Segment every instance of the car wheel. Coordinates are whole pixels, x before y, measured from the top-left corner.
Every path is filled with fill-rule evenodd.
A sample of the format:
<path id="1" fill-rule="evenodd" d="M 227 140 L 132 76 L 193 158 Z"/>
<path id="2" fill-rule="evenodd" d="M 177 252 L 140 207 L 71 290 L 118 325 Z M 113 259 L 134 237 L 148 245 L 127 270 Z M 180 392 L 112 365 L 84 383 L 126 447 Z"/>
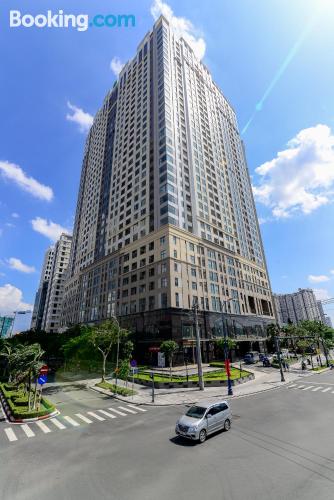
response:
<path id="1" fill-rule="evenodd" d="M 231 423 L 229 419 L 226 419 L 224 423 L 224 431 L 228 431 L 231 427 Z"/>
<path id="2" fill-rule="evenodd" d="M 199 441 L 200 443 L 204 443 L 206 439 L 207 435 L 206 430 L 204 429 L 202 429 L 199 434 Z"/>

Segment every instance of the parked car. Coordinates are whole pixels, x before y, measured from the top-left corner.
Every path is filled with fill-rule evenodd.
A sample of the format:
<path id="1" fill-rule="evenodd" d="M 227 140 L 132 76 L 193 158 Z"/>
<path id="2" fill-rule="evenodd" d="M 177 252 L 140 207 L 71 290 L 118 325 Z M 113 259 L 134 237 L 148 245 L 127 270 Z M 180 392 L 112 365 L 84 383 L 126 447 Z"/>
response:
<path id="1" fill-rule="evenodd" d="M 228 431 L 231 426 L 232 416 L 230 407 L 228 402 L 224 400 L 212 402 L 208 401 L 201 402 L 196 405 L 190 407 L 188 411 L 177 421 L 175 431 L 177 435 L 193 440 L 198 440 L 201 444 L 206 440 L 207 436 L 220 430 Z"/>
<path id="2" fill-rule="evenodd" d="M 246 353 L 244 357 L 244 362 L 247 364 L 252 364 L 256 363 L 260 360 L 259 355 L 259 353 L 255 351 L 251 351 L 247 353 Z"/>

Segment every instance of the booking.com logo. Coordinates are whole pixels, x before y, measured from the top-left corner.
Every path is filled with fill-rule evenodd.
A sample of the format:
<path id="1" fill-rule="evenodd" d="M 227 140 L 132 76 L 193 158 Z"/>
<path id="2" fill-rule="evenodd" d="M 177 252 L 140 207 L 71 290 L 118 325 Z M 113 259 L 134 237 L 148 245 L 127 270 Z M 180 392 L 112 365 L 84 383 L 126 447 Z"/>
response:
<path id="1" fill-rule="evenodd" d="M 85 14 L 80 14 L 76 15 L 72 14 L 65 14 L 63 10 L 59 10 L 56 14 L 49 9 L 46 14 L 39 14 L 35 15 L 29 14 L 23 14 L 17 10 L 10 10 L 9 22 L 11 28 L 16 28 L 21 27 L 28 28 L 32 27 L 43 28 L 74 28 L 80 31 L 85 31 L 90 27 L 102 28 L 103 27 L 114 28 L 131 27 L 135 27 L 135 16 L 131 14 L 123 14 L 119 15 L 109 14 L 96 14 L 90 19 L 89 15 Z"/>

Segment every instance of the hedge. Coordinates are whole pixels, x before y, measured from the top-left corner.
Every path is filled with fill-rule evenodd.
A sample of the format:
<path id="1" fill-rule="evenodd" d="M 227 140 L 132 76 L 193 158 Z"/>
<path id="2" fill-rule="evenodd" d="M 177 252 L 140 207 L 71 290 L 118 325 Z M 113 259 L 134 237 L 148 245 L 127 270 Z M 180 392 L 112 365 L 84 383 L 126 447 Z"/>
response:
<path id="1" fill-rule="evenodd" d="M 134 395 L 137 393 L 125 387 L 117 386 L 113 384 L 106 382 L 101 382 L 96 384 L 94 384 L 98 387 L 109 390 L 114 393 L 124 396 L 129 396 Z"/>
<path id="2" fill-rule="evenodd" d="M 12 414 L 15 419 L 23 419 L 40 417 L 45 416 L 55 411 L 56 409 L 54 405 L 46 399 L 42 398 L 41 402 L 41 406 L 40 410 L 28 410 L 28 397 L 21 391 L 19 391 L 16 387 L 16 391 L 14 385 L 4 384 L 0 384 L 0 388 L 6 400 Z M 32 397 L 34 396 L 32 393 Z"/>

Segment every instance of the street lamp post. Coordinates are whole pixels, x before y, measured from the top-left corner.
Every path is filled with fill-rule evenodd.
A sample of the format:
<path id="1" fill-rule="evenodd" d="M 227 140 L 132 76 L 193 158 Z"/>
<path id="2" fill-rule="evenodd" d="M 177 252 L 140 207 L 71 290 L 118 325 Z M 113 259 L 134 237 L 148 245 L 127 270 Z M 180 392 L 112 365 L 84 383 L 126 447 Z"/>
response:
<path id="1" fill-rule="evenodd" d="M 198 301 L 194 300 L 193 307 L 194 320 L 196 339 L 197 360 L 198 370 L 199 389 L 202 391 L 204 390 L 204 384 L 202 366 L 201 346 L 200 339 L 200 335 L 198 319 Z"/>
<path id="2" fill-rule="evenodd" d="M 231 383 L 230 372 L 229 353 L 228 344 L 227 333 L 227 329 L 225 328 L 225 324 L 224 315 L 222 319 L 222 320 L 224 336 L 224 347 L 225 367 L 227 375 L 228 387 L 228 395 L 233 395 L 232 382 Z"/>

